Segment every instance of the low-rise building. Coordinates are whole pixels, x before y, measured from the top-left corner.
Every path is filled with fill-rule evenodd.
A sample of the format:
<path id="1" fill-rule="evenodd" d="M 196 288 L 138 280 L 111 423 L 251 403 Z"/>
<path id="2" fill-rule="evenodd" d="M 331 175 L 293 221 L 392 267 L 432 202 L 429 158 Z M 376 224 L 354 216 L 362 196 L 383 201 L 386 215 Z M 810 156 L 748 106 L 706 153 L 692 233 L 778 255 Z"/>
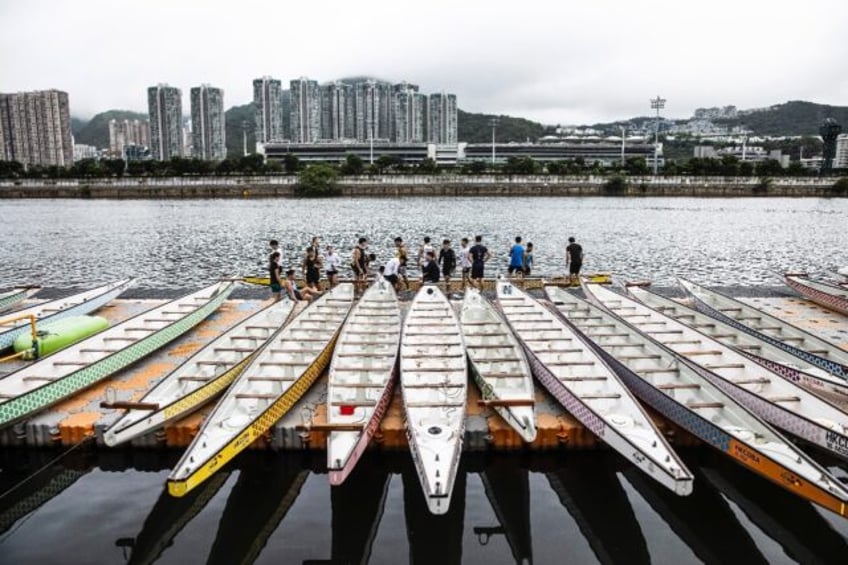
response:
<path id="1" fill-rule="evenodd" d="M 97 147 L 85 144 L 77 144 L 75 143 L 73 147 L 73 156 L 74 162 L 80 161 L 86 159 L 98 159 L 100 155 Z"/>
<path id="2" fill-rule="evenodd" d="M 840 134 L 837 138 L 836 143 L 835 154 L 833 164 L 833 168 L 838 169 L 848 169 L 848 134 Z"/>

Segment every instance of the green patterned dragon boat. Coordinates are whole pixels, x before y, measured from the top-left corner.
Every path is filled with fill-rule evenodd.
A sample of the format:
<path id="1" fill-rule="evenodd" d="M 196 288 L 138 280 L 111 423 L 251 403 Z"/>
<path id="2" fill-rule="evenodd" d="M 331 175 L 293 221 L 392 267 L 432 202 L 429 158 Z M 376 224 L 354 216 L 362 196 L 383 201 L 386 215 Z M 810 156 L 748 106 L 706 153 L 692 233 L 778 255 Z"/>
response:
<path id="1" fill-rule="evenodd" d="M 214 312 L 226 299 L 234 288 L 234 282 L 220 282 L 142 313 L 61 351 L 10 374 L 0 380 L 0 428 L 13 424 L 79 392 L 127 367 L 184 334 Z"/>

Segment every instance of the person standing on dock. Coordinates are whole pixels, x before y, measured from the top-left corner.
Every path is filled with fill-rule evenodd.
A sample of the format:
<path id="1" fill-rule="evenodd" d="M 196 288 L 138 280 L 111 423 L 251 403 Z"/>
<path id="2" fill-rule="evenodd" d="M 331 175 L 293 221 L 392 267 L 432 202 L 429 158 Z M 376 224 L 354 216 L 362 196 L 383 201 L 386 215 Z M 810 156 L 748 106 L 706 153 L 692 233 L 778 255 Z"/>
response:
<path id="1" fill-rule="evenodd" d="M 428 251 L 426 257 L 425 256 L 426 263 L 422 269 L 423 283 L 438 283 L 440 278 L 439 268 L 439 264 L 436 259 L 435 251 Z"/>
<path id="2" fill-rule="evenodd" d="M 471 270 L 471 285 L 477 287 L 481 292 L 483 289 L 483 283 L 485 262 L 490 259 L 490 251 L 483 245 L 481 234 L 475 237 L 475 245 L 468 251 L 472 261 Z"/>
<path id="3" fill-rule="evenodd" d="M 326 253 L 324 257 L 324 264 L 326 268 L 326 274 L 330 288 L 335 287 L 338 283 L 337 279 L 340 266 L 341 266 L 341 258 L 335 253 L 332 245 L 328 245 L 326 249 Z"/>
<path id="4" fill-rule="evenodd" d="M 533 243 L 528 241 L 524 255 L 523 268 L 523 272 L 524 276 L 528 276 L 531 274 L 533 265 Z"/>
<path id="5" fill-rule="evenodd" d="M 271 249 L 269 256 L 269 271 L 270 287 L 277 300 L 281 299 L 281 294 L 283 283 L 282 284 L 281 261 L 281 253 L 279 249 L 279 242 L 276 240 L 270 240 L 269 245 Z"/>
<path id="6" fill-rule="evenodd" d="M 464 237 L 461 240 L 461 246 L 459 252 L 459 263 L 462 270 L 462 291 L 464 292 L 468 284 L 470 284 L 470 278 L 471 266 L 472 264 L 469 252 L 469 242 L 468 238 Z"/>
<path id="7" fill-rule="evenodd" d="M 399 235 L 394 241 L 396 248 L 395 255 L 399 261 L 398 275 L 403 281 L 405 290 L 409 291 L 409 284 L 407 275 L 408 253 L 402 238 Z"/>
<path id="8" fill-rule="evenodd" d="M 350 263 L 354 277 L 354 283 L 357 288 L 364 288 L 365 283 L 367 282 L 368 262 L 367 247 L 368 245 L 366 237 L 360 237 L 357 244 L 354 248 Z"/>
<path id="9" fill-rule="evenodd" d="M 508 268 L 508 274 L 522 277 L 524 273 L 524 261 L 525 247 L 521 244 L 522 240 L 521 236 L 515 236 L 515 243 L 511 248 L 509 252 L 510 262 Z"/>
<path id="10" fill-rule="evenodd" d="M 419 267 L 421 271 L 423 281 L 424 275 L 424 268 L 428 260 L 429 253 L 432 252 L 435 256 L 435 250 L 431 243 L 431 238 L 428 236 L 424 236 L 422 245 L 419 248 L 418 255 L 418 259 Z"/>
<path id="11" fill-rule="evenodd" d="M 569 244 L 566 249 L 566 265 L 569 269 L 569 280 L 570 284 L 579 284 L 579 274 L 582 266 L 583 254 L 582 246 L 576 242 L 575 238 L 573 236 L 568 238 Z"/>
<path id="12" fill-rule="evenodd" d="M 306 249 L 306 254 L 303 260 L 301 267 L 305 277 L 307 287 L 317 292 L 321 292 L 320 283 L 320 276 L 321 262 L 320 257 L 315 253 L 314 248 L 311 246 Z"/>
<path id="13" fill-rule="evenodd" d="M 383 278 L 389 282 L 395 289 L 397 292 L 399 285 L 400 259 L 396 256 L 394 256 L 383 266 L 382 271 Z"/>
<path id="14" fill-rule="evenodd" d="M 456 256 L 455 252 L 451 247 L 451 241 L 448 239 L 444 239 L 442 249 L 440 249 L 439 254 L 438 261 L 442 268 L 442 272 L 445 282 L 445 292 L 450 293 L 450 280 L 456 267 Z"/>

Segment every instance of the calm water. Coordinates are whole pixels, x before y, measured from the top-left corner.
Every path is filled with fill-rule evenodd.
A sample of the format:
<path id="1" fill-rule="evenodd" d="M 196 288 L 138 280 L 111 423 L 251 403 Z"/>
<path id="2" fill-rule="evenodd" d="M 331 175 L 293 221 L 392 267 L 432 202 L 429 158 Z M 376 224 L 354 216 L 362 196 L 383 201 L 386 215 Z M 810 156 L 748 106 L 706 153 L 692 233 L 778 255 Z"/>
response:
<path id="1" fill-rule="evenodd" d="M 320 454 L 247 452 L 189 497 L 174 500 L 163 493 L 165 479 L 180 452 L 79 451 L 65 457 L 0 499 L 0 563 L 276 563 L 514 563 L 523 560 L 539 563 L 844 563 L 848 552 L 848 521 L 818 509 L 704 449 L 681 452 L 696 477 L 694 494 L 679 499 L 628 467 L 618 456 L 605 452 L 489 457 L 465 455 L 449 514 L 438 518 L 428 513 L 408 454 L 369 453 L 343 488 L 329 487 Z M 0 269 L 0 288 L 27 281 L 55 288 L 84 287 L 129 275 L 138 277 L 138 288 L 159 291 L 197 287 L 220 275 L 263 273 L 267 239 L 280 238 L 292 262 L 314 233 L 343 249 L 344 257 L 360 234 L 372 240 L 379 259 L 389 256 L 393 236 L 401 234 L 414 250 L 423 234 L 438 240 L 482 233 L 497 256 L 488 270 L 507 267 L 506 250 L 517 233 L 536 244 L 537 273 L 562 274 L 566 237 L 574 234 L 585 247 L 585 270 L 605 270 L 669 284 L 678 273 L 714 285 L 777 285 L 774 271 L 799 268 L 822 270 L 848 265 L 845 235 L 848 201 L 819 199 L 736 199 L 732 200 L 579 198 L 451 199 L 110 201 L 55 200 L 0 201 L 0 237 L 4 251 Z M 55 452 L 0 450 L 0 494 L 57 457 Z M 848 479 L 845 469 L 828 465 L 836 475 Z"/>
<path id="2" fill-rule="evenodd" d="M 198 287 L 219 276 L 264 273 L 267 241 L 273 237 L 283 242 L 285 263 L 300 265 L 301 251 L 315 234 L 340 249 L 345 265 L 359 236 L 368 236 L 380 264 L 388 258 L 394 237 L 401 234 L 415 253 L 424 234 L 438 241 L 482 234 L 495 255 L 488 272 L 506 271 L 506 253 L 516 234 L 534 243 L 537 274 L 550 275 L 564 273 L 564 250 L 569 236 L 574 235 L 585 249 L 584 271 L 607 270 L 632 278 L 651 278 L 661 285 L 672 282 L 675 275 L 684 275 L 704 284 L 725 285 L 778 284 L 774 273 L 789 269 L 823 270 L 848 265 L 845 228 L 848 223 L 848 199 L 775 199 L 596 198 L 419 198 L 397 199 L 124 201 L 44 200 L 0 201 L 0 240 L 5 251 L 0 266 L 0 287 L 26 281 L 52 287 L 88 286 L 127 276 L 138 277 L 137 289 L 170 289 Z"/>
<path id="3" fill-rule="evenodd" d="M 429 515 L 409 456 L 369 453 L 343 487 L 329 487 L 319 459 L 301 454 L 246 453 L 184 499 L 170 498 L 163 490 L 164 481 L 177 456 L 146 453 L 77 454 L 51 466 L 25 486 L 0 501 L 0 559 L 5 563 L 235 563 L 239 562 L 316 564 L 351 563 L 542 563 L 845 563 L 847 521 L 819 510 L 703 449 L 682 454 L 696 475 L 695 491 L 689 498 L 677 498 L 608 452 L 570 453 L 541 458 L 464 456 L 450 512 L 440 517 Z M 5 452 L 0 483 L 4 490 L 53 455 L 37 452 Z"/>

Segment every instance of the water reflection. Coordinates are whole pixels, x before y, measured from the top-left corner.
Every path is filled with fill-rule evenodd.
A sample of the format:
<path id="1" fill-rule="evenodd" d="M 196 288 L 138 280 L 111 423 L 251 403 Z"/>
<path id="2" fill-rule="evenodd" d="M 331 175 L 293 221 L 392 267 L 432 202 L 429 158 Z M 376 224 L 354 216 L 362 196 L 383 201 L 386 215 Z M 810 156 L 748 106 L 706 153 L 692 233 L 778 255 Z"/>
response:
<path id="1" fill-rule="evenodd" d="M 473 530 L 482 545 L 486 545 L 492 536 L 503 535 L 506 539 L 516 564 L 532 563 L 532 546 L 530 512 L 530 499 L 528 471 L 511 462 L 505 460 L 489 466 L 480 474 L 485 492 L 500 525 L 496 527 L 487 527 L 475 526 Z"/>
<path id="2" fill-rule="evenodd" d="M 462 563 L 464 513 L 465 509 L 466 471 L 463 458 L 460 463 L 448 512 L 442 515 L 433 515 L 429 510 L 415 469 L 410 458 L 401 470 L 402 474 L 404 493 L 404 508 L 409 546 L 409 562 L 413 564 L 427 564 L 440 563 L 445 565 Z"/>
<path id="3" fill-rule="evenodd" d="M 116 546 L 129 551 L 127 562 L 131 565 L 145 565 L 155 562 L 166 549 L 172 545 L 174 539 L 183 529 L 209 502 L 221 488 L 229 477 L 230 471 L 217 473 L 195 490 L 181 498 L 175 498 L 169 495 L 166 488 L 163 489 L 153 508 L 148 515 L 140 532 L 135 538 L 120 538 L 114 542 Z"/>
<path id="4" fill-rule="evenodd" d="M 700 469 L 701 473 L 708 482 L 735 503 L 747 517 L 768 536 L 780 545 L 787 556 L 801 563 L 826 563 L 845 562 L 845 557 L 848 553 L 848 544 L 843 536 L 834 530 L 829 523 L 814 507 L 768 481 L 764 480 L 750 472 L 739 470 L 727 462 L 711 456 Z"/>
<path id="5" fill-rule="evenodd" d="M 441 517 L 429 514 L 411 458 L 405 453 L 367 453 L 343 486 L 329 486 L 322 454 L 249 452 L 182 499 L 168 496 L 163 483 L 177 454 L 134 451 L 86 453 L 49 466 L 56 453 L 0 450 L 0 487 L 5 491 L 42 466 L 46 469 L 0 500 L 0 562 L 65 563 L 71 554 L 75 563 L 100 563 L 108 560 L 133 563 L 206 561 L 210 563 L 299 562 L 311 565 L 361 563 L 525 563 L 575 560 L 606 563 L 691 562 L 753 564 L 789 560 L 805 563 L 839 563 L 848 552 L 848 521 L 823 513 L 778 487 L 706 450 L 690 450 L 683 455 L 696 476 L 694 493 L 678 498 L 606 450 L 526 456 L 464 454 L 449 512 Z"/>
<path id="6" fill-rule="evenodd" d="M 309 474 L 309 470 L 304 465 L 301 457 L 261 457 L 256 457 L 255 464 L 243 467 L 239 472 L 238 480 L 229 495 L 219 523 L 217 533 L 206 563 L 226 565 L 253 563 L 262 551 L 268 539 L 278 527 L 297 498 Z M 223 473 L 217 473 L 214 478 Z"/>
<path id="7" fill-rule="evenodd" d="M 749 564 L 768 563 L 759 550 L 750 535 L 738 520 L 721 494 L 694 467 L 690 467 L 696 475 L 693 492 L 687 497 L 676 496 L 635 468 L 628 468 L 623 473 L 626 479 L 650 506 L 691 549 L 705 563 L 744 563 Z"/>
<path id="8" fill-rule="evenodd" d="M 569 454 L 559 470 L 547 473 L 548 481 L 562 504 L 574 518 L 582 534 L 586 538 L 599 561 L 604 564 L 625 563 L 638 564 L 651 562 L 646 541 L 630 502 L 617 476 L 616 469 L 617 458 L 606 452 Z"/>

